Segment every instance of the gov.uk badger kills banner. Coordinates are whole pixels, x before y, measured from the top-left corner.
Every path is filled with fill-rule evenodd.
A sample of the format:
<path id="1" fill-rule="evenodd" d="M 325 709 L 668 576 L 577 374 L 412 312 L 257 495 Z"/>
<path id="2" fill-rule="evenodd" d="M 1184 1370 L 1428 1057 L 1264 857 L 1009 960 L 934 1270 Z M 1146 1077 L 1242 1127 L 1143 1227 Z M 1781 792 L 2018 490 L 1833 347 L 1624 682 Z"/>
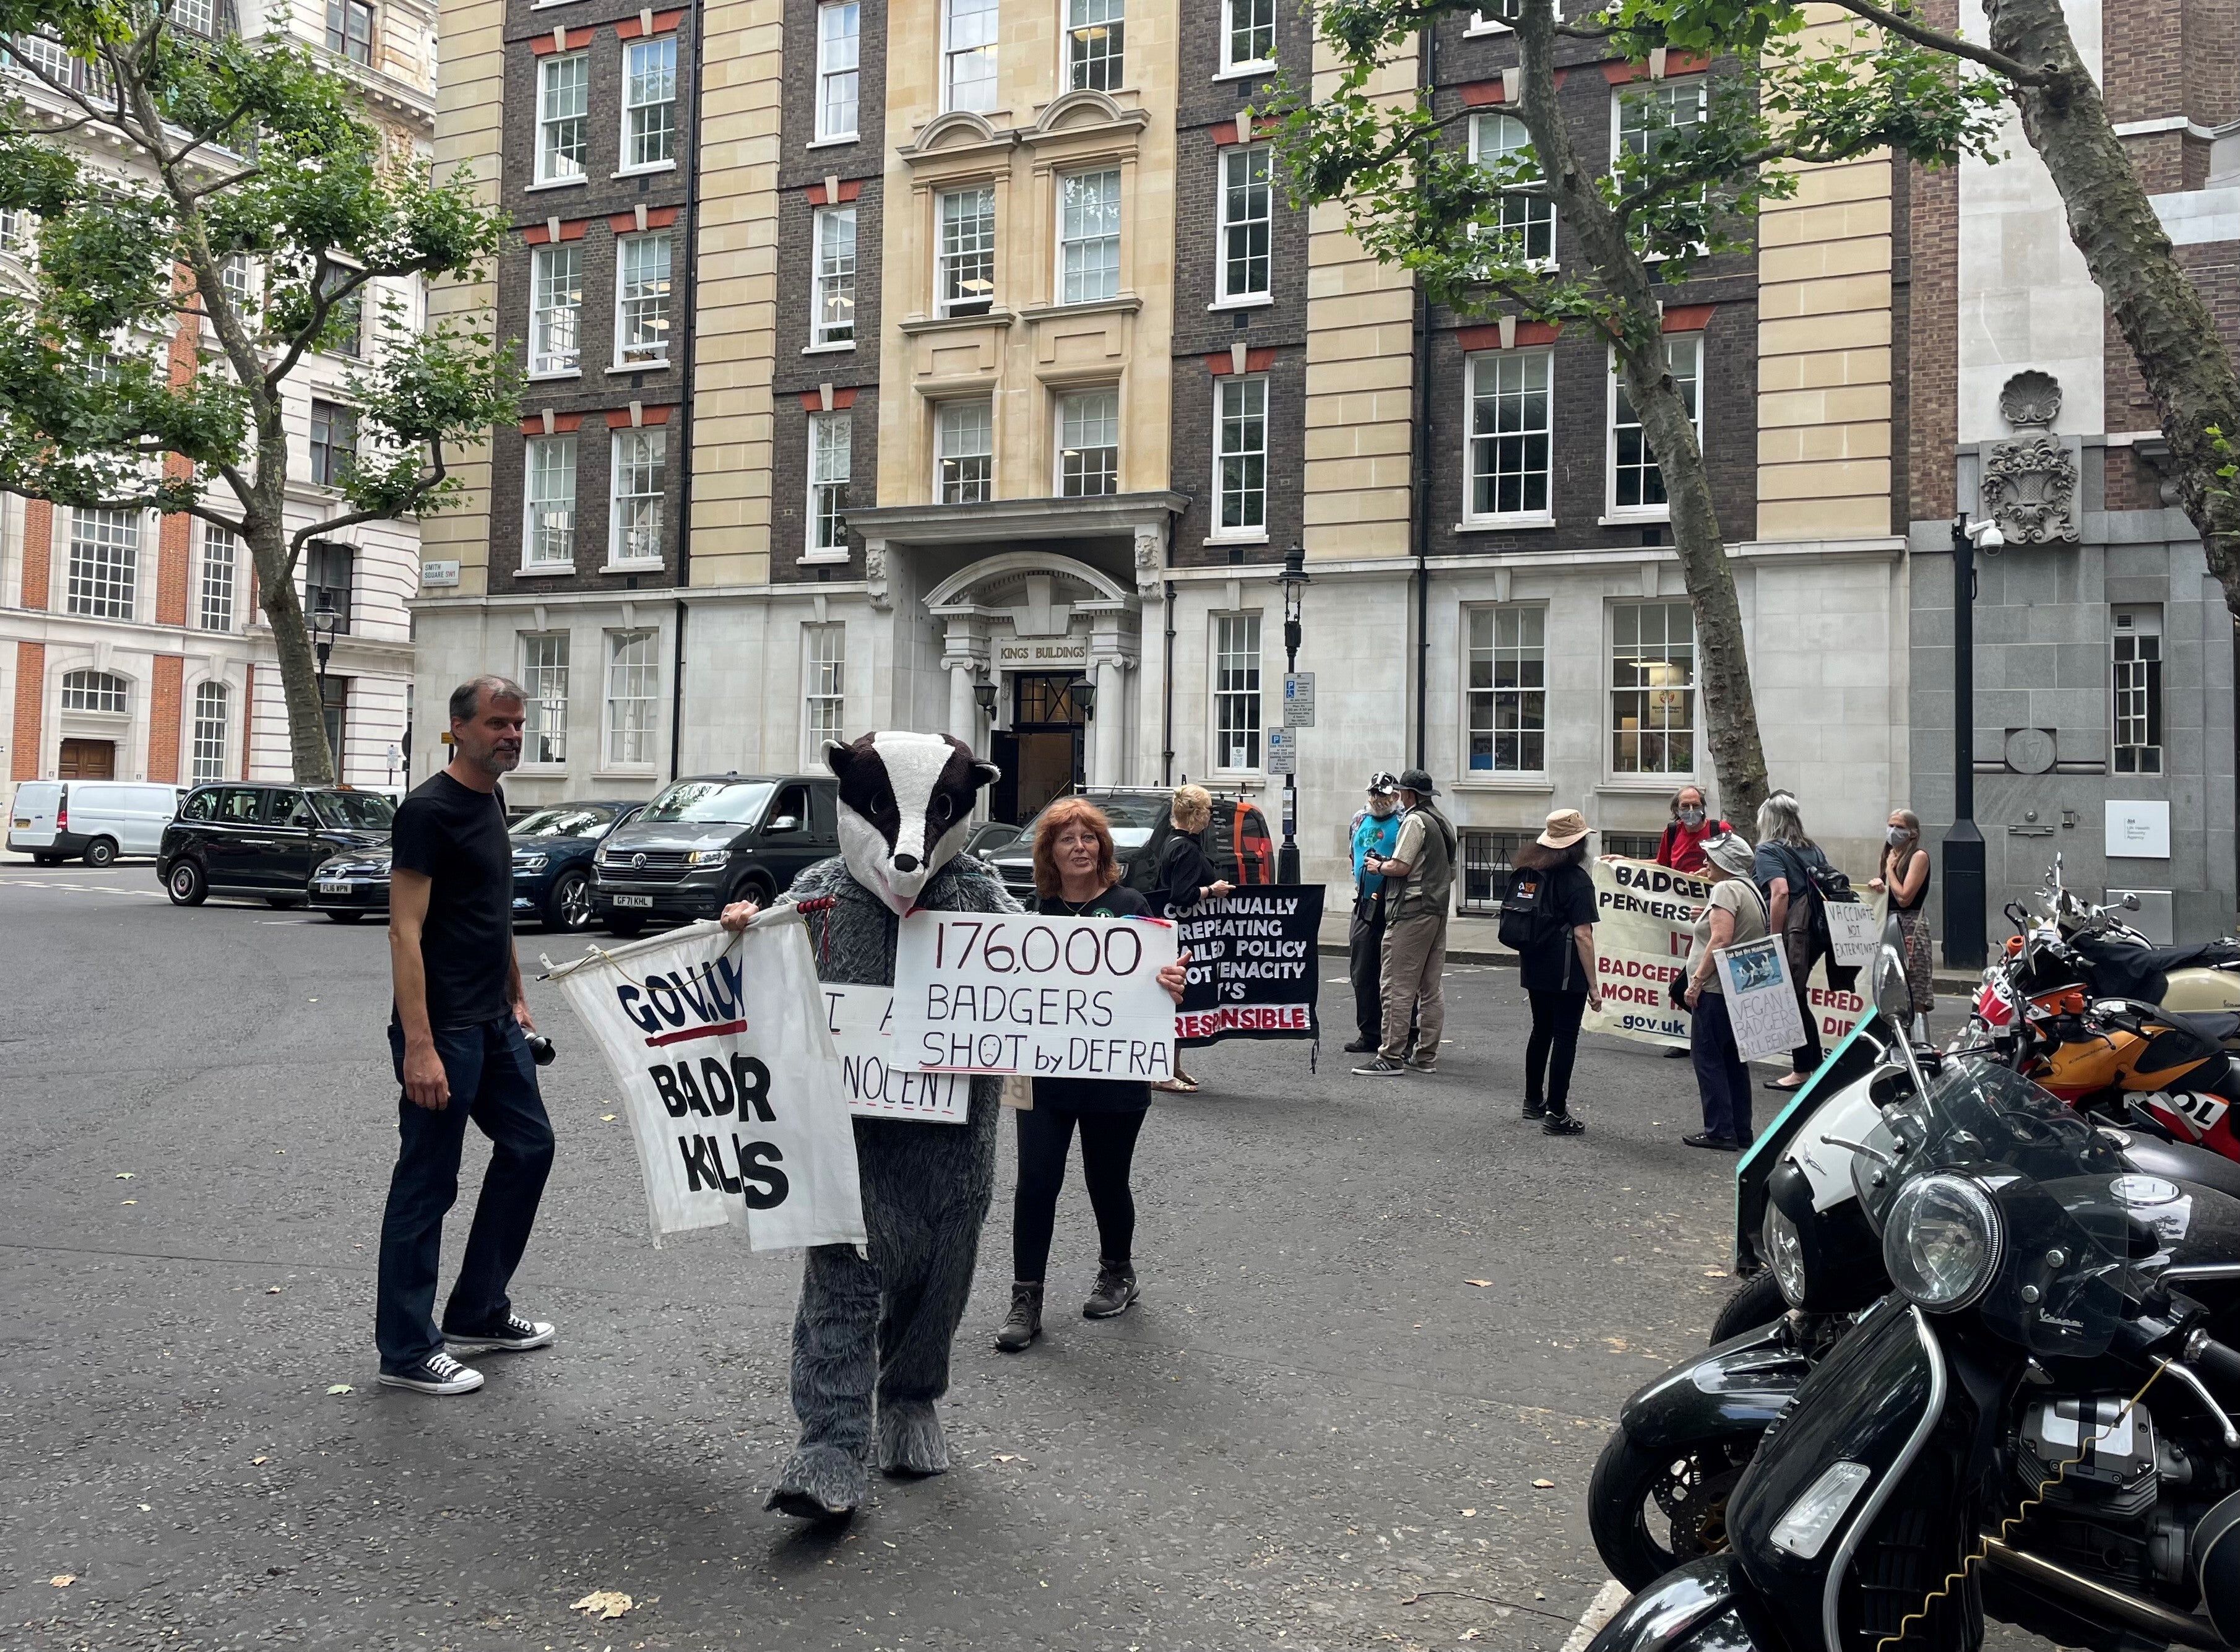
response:
<path id="1" fill-rule="evenodd" d="M 1246 887 L 1226 897 L 1207 899 L 1177 917 L 1178 946 L 1189 957 L 1186 987 L 1177 1016 L 1177 1036 L 1184 1045 L 1203 1045 L 1230 1037 L 1312 1038 L 1318 1036 L 1317 963 L 1324 891 L 1321 885 Z"/>
<path id="2" fill-rule="evenodd" d="M 806 934 L 796 908 L 766 909 L 738 936 L 705 923 L 550 969 L 598 1043 L 622 1091 L 657 1236 L 730 1222 L 744 1226 L 754 1250 L 866 1241 L 852 1123 Z"/>

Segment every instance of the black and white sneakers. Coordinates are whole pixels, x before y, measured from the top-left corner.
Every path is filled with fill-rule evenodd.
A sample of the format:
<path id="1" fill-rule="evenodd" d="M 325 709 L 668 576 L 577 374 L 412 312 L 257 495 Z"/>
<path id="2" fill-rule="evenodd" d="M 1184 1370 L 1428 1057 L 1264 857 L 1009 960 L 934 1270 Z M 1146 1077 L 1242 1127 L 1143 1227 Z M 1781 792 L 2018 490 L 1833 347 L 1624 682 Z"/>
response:
<path id="1" fill-rule="evenodd" d="M 463 1335 L 444 1331 L 444 1340 L 450 1349 L 462 1352 L 518 1351 L 547 1346 L 556 1339 L 556 1327 L 550 1322 L 532 1322 L 512 1314 L 497 1329 L 483 1335 Z"/>
<path id="2" fill-rule="evenodd" d="M 484 1386 L 483 1374 L 462 1363 L 441 1349 L 403 1372 L 380 1372 L 378 1384 L 438 1396 L 471 1392 Z"/>
<path id="3" fill-rule="evenodd" d="M 1403 1063 L 1396 1062 L 1380 1055 L 1374 1061 L 1350 1069 L 1355 1076 L 1382 1077 L 1403 1076 L 1410 1070 Z"/>

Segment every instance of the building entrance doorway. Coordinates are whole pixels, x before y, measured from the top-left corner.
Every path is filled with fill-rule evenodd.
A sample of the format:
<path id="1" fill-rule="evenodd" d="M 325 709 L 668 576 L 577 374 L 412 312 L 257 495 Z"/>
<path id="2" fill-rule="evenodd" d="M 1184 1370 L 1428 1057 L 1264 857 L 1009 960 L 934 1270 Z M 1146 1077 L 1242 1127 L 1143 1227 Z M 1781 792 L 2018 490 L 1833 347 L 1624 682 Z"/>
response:
<path id="1" fill-rule="evenodd" d="M 116 743 L 86 739 L 64 739 L 61 743 L 57 776 L 63 780 L 110 780 L 115 778 Z"/>
<path id="2" fill-rule="evenodd" d="M 990 804 L 992 816 L 1023 824 L 1052 799 L 1085 783 L 1085 718 L 1072 692 L 1078 679 L 1070 673 L 1048 674 L 1017 673 L 1011 676 L 1013 699 L 1011 728 L 992 732 L 991 756 L 1003 776 L 990 789 Z"/>

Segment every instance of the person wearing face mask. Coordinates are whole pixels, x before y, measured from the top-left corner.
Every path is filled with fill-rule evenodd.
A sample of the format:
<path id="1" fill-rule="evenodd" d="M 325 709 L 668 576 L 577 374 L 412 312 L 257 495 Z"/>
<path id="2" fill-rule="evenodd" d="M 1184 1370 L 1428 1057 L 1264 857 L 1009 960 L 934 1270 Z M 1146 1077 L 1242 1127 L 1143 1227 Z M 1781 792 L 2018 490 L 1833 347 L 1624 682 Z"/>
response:
<path id="1" fill-rule="evenodd" d="M 1927 1016 L 1934 1008 L 1931 941 L 1923 908 L 1930 876 L 1930 857 L 1920 844 L 1920 823 L 1915 812 L 1902 808 L 1890 812 L 1879 875 L 1869 882 L 1870 890 L 1890 895 L 1890 909 L 1897 919 L 1903 940 L 1903 955 L 1917 1041 L 1927 1042 Z"/>
<path id="2" fill-rule="evenodd" d="M 1676 792 L 1670 804 L 1671 818 L 1660 838 L 1655 863 L 1682 872 L 1700 872 L 1706 867 L 1705 841 L 1727 830 L 1726 823 L 1709 818 L 1703 790 L 1693 784 L 1683 786 Z"/>
<path id="3" fill-rule="evenodd" d="M 1357 1036 L 1344 1046 L 1347 1053 L 1362 1054 L 1376 1051 L 1381 1041 L 1382 1013 L 1381 963 L 1389 883 L 1397 881 L 1365 869 L 1367 858 L 1390 856 L 1395 850 L 1400 826 L 1397 782 L 1390 772 L 1378 772 L 1369 779 L 1365 808 L 1354 819 L 1350 846 L 1354 881 L 1354 903 L 1349 933 L 1350 976 L 1356 1003 Z"/>

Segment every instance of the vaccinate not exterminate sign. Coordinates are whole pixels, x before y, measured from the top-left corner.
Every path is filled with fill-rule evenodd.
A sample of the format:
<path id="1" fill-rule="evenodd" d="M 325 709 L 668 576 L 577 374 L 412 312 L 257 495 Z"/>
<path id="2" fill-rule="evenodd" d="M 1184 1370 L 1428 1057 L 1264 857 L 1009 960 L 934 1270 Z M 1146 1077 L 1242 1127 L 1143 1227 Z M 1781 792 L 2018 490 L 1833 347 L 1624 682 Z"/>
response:
<path id="1" fill-rule="evenodd" d="M 898 924 L 893 1033 L 897 1062 L 923 1072 L 983 1073 L 1155 1082 L 1172 1076 L 1176 1007 L 1156 976 L 1177 953 L 1175 926 L 1157 920 L 1078 918 L 919 911 Z"/>

